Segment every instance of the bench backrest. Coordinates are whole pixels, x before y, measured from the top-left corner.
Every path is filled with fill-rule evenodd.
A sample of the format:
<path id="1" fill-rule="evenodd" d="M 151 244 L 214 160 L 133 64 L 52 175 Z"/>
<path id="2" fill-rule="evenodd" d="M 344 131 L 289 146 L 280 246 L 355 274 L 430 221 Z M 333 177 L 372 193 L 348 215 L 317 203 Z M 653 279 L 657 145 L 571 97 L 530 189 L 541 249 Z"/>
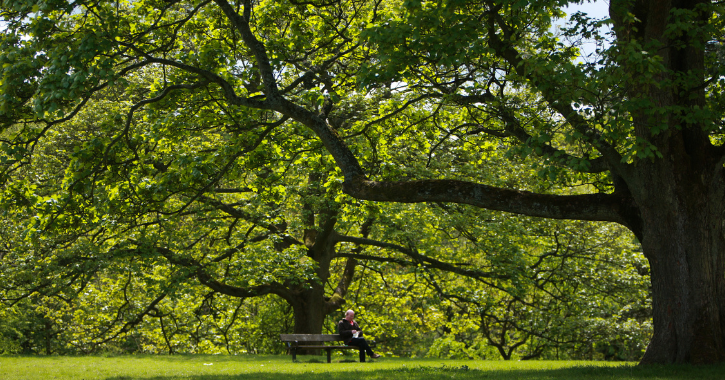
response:
<path id="1" fill-rule="evenodd" d="M 337 341 L 341 341 L 344 339 L 338 334 L 280 334 L 281 341 L 286 342 L 318 342 Z"/>

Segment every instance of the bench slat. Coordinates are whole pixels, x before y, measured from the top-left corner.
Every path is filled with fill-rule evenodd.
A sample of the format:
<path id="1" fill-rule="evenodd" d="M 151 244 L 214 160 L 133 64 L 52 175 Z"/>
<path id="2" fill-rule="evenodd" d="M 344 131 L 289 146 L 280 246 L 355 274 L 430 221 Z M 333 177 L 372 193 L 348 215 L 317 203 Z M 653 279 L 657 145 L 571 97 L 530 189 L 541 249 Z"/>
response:
<path id="1" fill-rule="evenodd" d="M 338 334 L 280 334 L 281 341 L 286 342 L 316 342 L 339 341 L 343 341 L 342 337 Z"/>

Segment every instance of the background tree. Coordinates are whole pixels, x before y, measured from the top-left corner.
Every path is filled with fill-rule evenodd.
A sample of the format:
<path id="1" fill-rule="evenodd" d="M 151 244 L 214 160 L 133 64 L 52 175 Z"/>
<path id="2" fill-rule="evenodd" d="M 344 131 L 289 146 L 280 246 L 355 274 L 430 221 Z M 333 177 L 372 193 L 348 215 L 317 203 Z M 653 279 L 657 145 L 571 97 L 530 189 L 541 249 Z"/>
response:
<path id="1" fill-rule="evenodd" d="M 293 307 L 293 331 L 300 333 L 321 333 L 326 316 L 339 311 L 356 270 L 357 260 L 351 256 L 339 270 L 341 275 L 331 282 L 331 265 L 342 249 L 360 254 L 364 246 L 387 244 L 367 237 L 376 219 L 362 204 L 340 194 L 339 178 L 317 140 L 289 120 L 266 121 L 270 114 L 253 114 L 250 120 L 198 99 L 168 95 L 155 101 L 134 124 L 103 123 L 121 112 L 135 113 L 129 100 L 155 86 L 156 69 L 150 68 L 127 78 L 127 82 L 117 91 L 101 90 L 74 117 L 47 132 L 49 136 L 34 143 L 32 159 L 8 170 L 13 186 L 25 186 L 21 194 L 10 187 L 5 209 L 17 234 L 6 234 L 7 245 L 16 245 L 2 262 L 8 279 L 4 284 L 3 300 L 14 306 L 30 297 L 40 319 L 50 321 L 46 352 L 91 352 L 108 347 L 133 331 L 133 346 L 144 351 L 199 352 L 207 334 L 198 328 L 210 329 L 217 321 L 198 321 L 220 295 L 243 299 L 275 294 Z M 124 138 L 109 142 L 109 137 L 132 125 L 140 139 L 133 143 Z M 213 128 L 197 124 L 209 113 L 225 114 L 217 122 L 229 123 Z M 451 265 L 415 253 L 415 259 L 433 267 L 456 269 Z M 227 331 L 235 322 L 234 312 L 213 331 L 222 331 L 228 346 Z M 167 107 L 186 112 L 168 122 Z M 6 130 L 8 138 L 19 138 L 14 128 Z M 104 165 L 99 164 L 99 155 L 107 157 Z M 38 322 L 25 330 L 33 331 Z"/>
<path id="2" fill-rule="evenodd" d="M 402 326 L 386 322 L 376 337 L 397 353 L 449 357 L 517 358 L 640 359 L 651 332 L 650 307 L 648 301 L 648 267 L 631 235 L 624 229 L 612 224 L 576 223 L 510 216 L 495 212 L 453 205 L 437 207 L 401 205 L 373 228 L 372 234 L 382 233 L 397 244 L 384 244 L 376 254 L 350 255 L 370 265 L 395 258 L 404 266 L 400 269 L 377 269 L 363 281 L 374 281 L 377 276 L 385 278 L 385 288 L 410 286 L 410 295 L 402 295 L 399 289 L 384 291 L 407 300 L 401 315 L 393 316 L 393 321 L 404 320 Z M 444 262 L 454 262 L 460 272 L 439 269 L 425 261 L 415 259 L 415 253 Z M 379 318 L 391 318 L 375 306 L 381 302 L 374 299 L 357 301 Z M 415 337 L 409 336 L 403 329 L 415 325 Z"/>

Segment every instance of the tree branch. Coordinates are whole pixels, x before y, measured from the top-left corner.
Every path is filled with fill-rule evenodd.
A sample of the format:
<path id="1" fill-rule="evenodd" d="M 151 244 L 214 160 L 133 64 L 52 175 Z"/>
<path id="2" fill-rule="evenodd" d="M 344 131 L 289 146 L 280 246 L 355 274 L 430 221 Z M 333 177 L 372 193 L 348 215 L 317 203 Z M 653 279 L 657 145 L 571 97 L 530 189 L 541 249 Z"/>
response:
<path id="1" fill-rule="evenodd" d="M 210 71 L 169 59 L 161 58 L 150 56 L 142 52 L 140 52 L 146 60 L 153 63 L 157 63 L 177 68 L 187 72 L 196 74 L 206 79 L 210 82 L 216 83 L 222 88 L 225 97 L 230 103 L 235 105 L 258 109 L 272 109 L 265 101 L 260 101 L 244 97 L 238 96 L 234 90 L 234 87 L 227 81 L 218 75 Z"/>
<path id="2" fill-rule="evenodd" d="M 489 40 L 489 44 L 500 57 L 507 61 L 520 77 L 529 79 L 534 87 L 542 94 L 543 98 L 579 132 L 586 136 L 589 141 L 602 155 L 607 161 L 609 168 L 616 171 L 621 175 L 628 173 L 627 164 L 623 163 L 621 155 L 596 131 L 590 128 L 587 122 L 566 100 L 562 101 L 561 96 L 552 89 L 558 88 L 557 84 L 542 86 L 544 79 L 527 72 L 528 64 L 517 50 L 510 44 L 506 43 L 514 33 L 497 12 L 489 12 L 487 25 Z M 503 34 L 503 39 L 498 35 L 495 25 L 499 26 Z"/>
<path id="3" fill-rule="evenodd" d="M 360 260 L 370 260 L 382 262 L 393 262 L 405 266 L 416 266 L 420 263 L 424 263 L 427 268 L 432 268 L 462 275 L 473 278 L 488 278 L 505 279 L 510 276 L 502 275 L 492 272 L 488 272 L 472 269 L 465 269 L 458 265 L 444 262 L 432 258 L 418 253 L 417 251 L 400 246 L 395 244 L 377 241 L 371 239 L 340 235 L 340 241 L 350 242 L 362 245 L 370 245 L 394 250 L 400 252 L 413 259 L 415 261 L 409 261 L 387 257 L 382 257 L 350 253 L 338 253 L 337 256 L 342 257 L 354 258 Z"/>
<path id="4" fill-rule="evenodd" d="M 467 204 L 483 208 L 532 216 L 559 219 L 570 219 L 614 222 L 634 228 L 633 223 L 624 216 L 632 212 L 626 197 L 616 194 L 592 194 L 560 196 L 505 189 L 470 182 L 454 180 L 428 180 L 397 182 L 381 182 L 368 180 L 363 176 L 357 176 L 351 181 L 345 181 L 342 188 L 346 193 L 359 199 L 377 201 L 391 201 L 407 203 L 434 202 L 450 202 Z"/>
<path id="5" fill-rule="evenodd" d="M 603 156 L 592 160 L 574 156 L 563 150 L 555 148 L 547 143 L 539 143 L 535 145 L 541 148 L 543 154 L 554 158 L 572 170 L 589 173 L 601 173 L 609 170 L 609 166 Z M 502 107 L 497 110 L 501 119 L 505 125 L 505 132 L 495 131 L 491 131 L 484 128 L 478 130 L 499 137 L 504 137 L 513 136 L 522 143 L 530 144 L 534 141 L 532 136 L 522 127 L 520 122 L 512 110 Z M 455 97 L 456 102 L 463 104 L 480 103 L 497 103 L 499 102 L 493 94 L 487 93 L 480 95 L 472 95 L 464 96 L 460 95 Z M 586 160 L 589 164 L 586 169 L 569 164 L 573 161 L 575 163 Z"/>
<path id="6" fill-rule="evenodd" d="M 225 0 L 214 0 L 222 10 L 230 21 L 233 26 L 241 35 L 244 42 L 252 52 L 254 56 L 264 84 L 267 98 L 275 100 L 279 95 L 276 81 L 274 77 L 274 70 L 269 60 L 264 44 L 256 38 L 249 26 L 252 5 L 252 1 L 248 0 L 244 0 L 244 16 L 239 15 L 229 3 Z"/>
<path id="7" fill-rule="evenodd" d="M 338 284 L 333 293 L 333 296 L 325 304 L 326 311 L 331 312 L 344 303 L 344 298 L 346 295 L 350 285 L 352 282 L 355 274 L 355 270 L 358 262 L 356 258 L 348 258 L 345 267 L 343 274 L 338 282 Z M 374 218 L 368 218 L 362 225 L 360 231 L 364 239 L 369 237 Z M 359 254 L 363 251 L 363 247 L 361 245 L 357 245 L 353 250 L 353 254 Z M 335 234 L 336 243 L 341 235 Z"/>

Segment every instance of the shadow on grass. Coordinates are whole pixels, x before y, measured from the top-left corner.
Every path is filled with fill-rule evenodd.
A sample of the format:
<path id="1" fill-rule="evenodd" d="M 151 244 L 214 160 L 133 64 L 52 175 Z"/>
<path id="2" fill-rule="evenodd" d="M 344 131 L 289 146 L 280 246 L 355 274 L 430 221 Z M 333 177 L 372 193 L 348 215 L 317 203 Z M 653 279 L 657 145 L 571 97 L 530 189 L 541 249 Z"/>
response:
<path id="1" fill-rule="evenodd" d="M 256 372 L 240 374 L 220 375 L 186 375 L 183 379 L 199 380 L 294 379 L 333 379 L 348 380 L 352 378 L 368 380 L 411 379 L 417 380 L 440 379 L 477 379 L 504 380 L 515 379 L 519 380 L 578 379 L 674 379 L 702 379 L 723 380 L 725 372 L 725 365 L 703 366 L 679 365 L 633 367 L 629 366 L 615 367 L 585 366 L 560 369 L 525 370 L 488 370 L 470 369 L 465 365 L 458 367 L 445 365 L 440 367 L 412 366 L 395 369 L 363 370 L 349 370 L 317 373 L 313 371 L 297 373 Z M 146 378 L 143 380 L 167 380 L 177 378 L 173 376 L 162 376 Z M 131 380 L 135 378 L 122 376 L 109 378 L 106 380 Z"/>

